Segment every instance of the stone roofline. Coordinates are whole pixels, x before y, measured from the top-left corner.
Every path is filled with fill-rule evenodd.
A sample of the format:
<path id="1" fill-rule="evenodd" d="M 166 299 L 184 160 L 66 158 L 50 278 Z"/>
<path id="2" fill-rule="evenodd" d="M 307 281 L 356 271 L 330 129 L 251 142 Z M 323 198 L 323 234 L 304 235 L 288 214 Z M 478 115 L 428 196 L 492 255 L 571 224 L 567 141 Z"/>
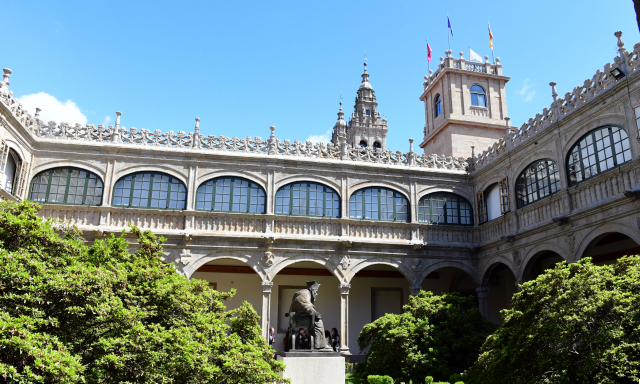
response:
<path id="1" fill-rule="evenodd" d="M 626 78 L 638 75 L 640 66 L 640 43 L 636 43 L 632 52 L 628 52 L 624 47 L 624 43 L 621 37 L 623 32 L 619 31 L 614 34 L 617 38 L 618 56 L 614 57 L 614 62 L 605 64 L 602 71 L 598 69 L 592 78 L 584 81 L 583 85 L 574 87 L 573 92 L 567 92 L 563 98 L 558 97 L 555 81 L 551 83 L 553 101 L 550 106 L 526 122 L 519 128 L 511 128 L 509 118 L 505 117 L 507 130 L 506 135 L 484 151 L 469 159 L 471 164 L 470 171 L 476 171 L 489 164 L 506 153 L 535 137 L 541 132 L 550 128 L 550 126 L 571 116 L 577 111 L 581 110 L 593 100 L 612 89 L 618 84 L 617 80 L 611 72 L 616 69 L 622 72 Z"/>

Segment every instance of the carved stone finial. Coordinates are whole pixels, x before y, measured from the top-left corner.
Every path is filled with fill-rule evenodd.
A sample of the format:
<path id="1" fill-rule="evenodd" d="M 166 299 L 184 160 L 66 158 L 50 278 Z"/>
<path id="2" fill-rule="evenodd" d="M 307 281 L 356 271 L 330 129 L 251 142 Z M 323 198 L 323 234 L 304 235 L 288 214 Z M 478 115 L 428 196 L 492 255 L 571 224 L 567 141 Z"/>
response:
<path id="1" fill-rule="evenodd" d="M 408 152 L 412 153 L 413 151 L 413 145 L 414 139 L 412 138 L 409 139 L 410 147 L 410 151 Z"/>
<path id="2" fill-rule="evenodd" d="M 460 59 L 463 59 L 463 56 L 464 52 L 462 51 L 459 52 Z"/>
<path id="3" fill-rule="evenodd" d="M 550 82 L 549 84 L 552 88 L 552 95 L 554 102 L 558 100 L 557 99 L 558 94 L 556 90 L 556 83 L 554 82 Z"/>
<path id="4" fill-rule="evenodd" d="M 40 115 L 41 110 L 40 108 L 36 108 L 36 110 L 34 118 L 37 118 L 35 119 L 39 118 L 39 113 Z"/>
<path id="5" fill-rule="evenodd" d="M 505 118 L 507 128 L 511 127 L 510 126 L 510 117 L 505 117 L 504 120 Z"/>
<path id="6" fill-rule="evenodd" d="M 429 77 L 431 77 L 433 73 L 433 70 L 429 70 Z"/>
<path id="7" fill-rule="evenodd" d="M 9 85 L 9 80 L 11 73 L 12 75 L 12 70 L 7 68 L 4 68 L 3 70 L 4 74 L 3 77 L 3 81 Z"/>
<path id="8" fill-rule="evenodd" d="M 621 37 L 623 33 L 622 31 L 618 31 L 614 33 L 614 36 L 617 37 L 618 41 L 617 40 L 617 45 L 621 50 L 624 46 L 624 42 Z"/>
<path id="9" fill-rule="evenodd" d="M 195 119 L 196 122 L 195 127 L 194 129 L 195 133 L 199 133 L 199 125 L 200 119 L 201 118 L 197 117 Z"/>
<path id="10" fill-rule="evenodd" d="M 119 128 L 120 124 L 120 118 L 122 114 L 120 111 L 116 111 L 116 115 L 117 115 L 115 123 L 115 127 L 118 128 Z"/>
<path id="11" fill-rule="evenodd" d="M 497 57 L 496 56 L 495 61 L 497 65 L 500 64 L 500 59 L 501 58 Z"/>
<path id="12" fill-rule="evenodd" d="M 275 139 L 275 131 L 276 127 L 274 126 L 270 126 L 271 133 L 270 137 L 273 139 Z"/>
<path id="13" fill-rule="evenodd" d="M 488 62 L 489 56 L 487 55 L 486 54 L 484 58 L 485 62 Z"/>

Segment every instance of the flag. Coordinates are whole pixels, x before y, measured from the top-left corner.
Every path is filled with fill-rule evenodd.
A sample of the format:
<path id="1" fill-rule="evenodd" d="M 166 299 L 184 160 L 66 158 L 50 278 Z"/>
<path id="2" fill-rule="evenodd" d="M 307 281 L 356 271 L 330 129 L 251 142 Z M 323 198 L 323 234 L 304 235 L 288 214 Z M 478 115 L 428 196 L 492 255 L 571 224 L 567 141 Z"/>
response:
<path id="1" fill-rule="evenodd" d="M 483 62 L 483 61 L 482 57 L 469 48 L 470 54 L 470 60 L 473 61 L 477 61 L 481 63 Z"/>
<path id="2" fill-rule="evenodd" d="M 448 27 L 451 33 L 451 37 L 454 37 L 450 21 L 448 16 L 447 14 L 448 23 Z"/>
<path id="3" fill-rule="evenodd" d="M 490 28 L 490 24 L 489 22 L 488 29 L 490 41 L 490 46 L 493 51 L 493 41 L 492 43 L 493 36 Z"/>
<path id="4" fill-rule="evenodd" d="M 428 42 L 428 39 L 427 41 L 428 57 L 428 62 L 432 61 L 432 55 L 431 57 L 432 50 Z"/>

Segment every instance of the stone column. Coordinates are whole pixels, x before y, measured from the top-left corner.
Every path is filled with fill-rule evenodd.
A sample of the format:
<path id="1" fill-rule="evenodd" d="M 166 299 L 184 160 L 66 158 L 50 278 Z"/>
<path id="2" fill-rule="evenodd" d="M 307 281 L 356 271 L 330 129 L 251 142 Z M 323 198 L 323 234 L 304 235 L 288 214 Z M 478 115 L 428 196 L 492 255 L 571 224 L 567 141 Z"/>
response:
<path id="1" fill-rule="evenodd" d="M 476 289 L 476 291 L 478 295 L 479 305 L 479 309 L 483 317 L 488 320 L 488 298 L 489 288 L 487 287 L 481 287 Z"/>
<path id="2" fill-rule="evenodd" d="M 262 335 L 268 342 L 268 335 L 269 329 L 271 325 L 270 319 L 271 297 L 271 291 L 273 286 L 273 282 L 266 282 L 262 281 L 262 302 L 261 319 Z"/>
<path id="3" fill-rule="evenodd" d="M 350 284 L 339 284 L 339 288 L 341 293 L 340 307 L 341 305 L 340 316 L 340 328 L 341 342 L 340 351 L 341 355 L 351 355 L 348 345 L 349 340 L 348 311 L 348 299 Z"/>
<path id="4" fill-rule="evenodd" d="M 409 288 L 411 296 L 417 296 L 420 292 L 422 289 L 422 287 L 420 286 L 410 286 Z"/>

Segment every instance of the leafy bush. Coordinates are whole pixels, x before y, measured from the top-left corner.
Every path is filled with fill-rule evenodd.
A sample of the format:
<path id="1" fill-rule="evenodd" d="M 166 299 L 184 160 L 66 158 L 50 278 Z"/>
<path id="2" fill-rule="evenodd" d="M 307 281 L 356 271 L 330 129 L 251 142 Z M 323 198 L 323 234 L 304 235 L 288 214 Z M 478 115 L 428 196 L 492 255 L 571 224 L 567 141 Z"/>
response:
<path id="1" fill-rule="evenodd" d="M 375 374 L 385 374 L 406 382 L 411 380 L 415 383 L 422 382 L 428 374 L 440 380 L 447 380 L 452 374 L 462 372 L 470 367 L 478 357 L 479 351 L 487 336 L 497 329 L 495 325 L 483 319 L 472 297 L 465 297 L 456 293 L 437 295 L 423 291 L 417 296 L 410 296 L 408 304 L 404 306 L 404 313 L 399 315 L 388 314 L 363 328 L 358 339 L 359 350 L 365 352 L 365 362 L 360 364 L 357 373 L 365 376 Z"/>
<path id="2" fill-rule="evenodd" d="M 394 384 L 394 381 L 392 377 L 387 376 L 369 375 L 367 378 L 368 383 L 371 384 Z"/>
<path id="3" fill-rule="evenodd" d="M 188 279 L 176 272 L 174 267 L 161 262 L 163 239 L 158 239 L 151 233 L 132 227 L 131 233 L 137 237 L 136 253 L 129 252 L 130 243 L 122 236 L 97 241 L 89 248 L 85 246 L 79 232 L 37 217 L 38 206 L 27 202 L 17 204 L 2 202 L 0 206 L 0 347 L 0 382 L 26 382 L 103 383 L 107 382 L 206 383 L 260 383 L 280 381 L 278 372 L 285 367 L 273 359 L 273 351 L 261 336 L 257 314 L 246 301 L 238 310 L 226 311 L 222 301 L 234 294 L 217 292 L 208 288 L 205 282 Z M 64 233 L 61 238 L 56 232 L 56 228 Z"/>
<path id="4" fill-rule="evenodd" d="M 640 256 L 620 258 L 614 265 L 596 266 L 588 259 L 571 264 L 562 263 L 533 280 L 522 285 L 521 291 L 513 296 L 511 309 L 503 311 L 504 325 L 493 335 L 488 338 L 476 363 L 465 375 L 465 381 L 472 383 L 634 383 L 639 381 L 640 357 Z"/>

